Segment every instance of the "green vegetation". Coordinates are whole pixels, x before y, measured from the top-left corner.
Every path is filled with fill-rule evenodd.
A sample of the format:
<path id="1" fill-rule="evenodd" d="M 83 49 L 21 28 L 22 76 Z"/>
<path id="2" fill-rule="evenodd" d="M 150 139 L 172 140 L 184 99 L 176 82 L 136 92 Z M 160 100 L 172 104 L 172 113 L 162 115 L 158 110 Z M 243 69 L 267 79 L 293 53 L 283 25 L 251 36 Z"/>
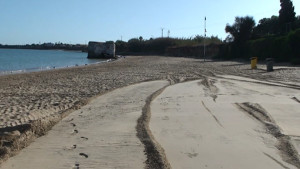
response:
<path id="1" fill-rule="evenodd" d="M 300 64 L 300 50 L 299 46 L 300 38 L 300 29 L 296 29 L 298 30 L 292 31 L 286 35 L 282 36 L 270 37 L 266 37 L 254 40 L 247 41 L 247 43 L 242 46 L 232 44 L 228 45 L 222 45 L 220 53 L 223 56 L 221 57 L 227 59 L 238 58 L 244 58 L 246 59 L 255 56 L 259 57 L 260 60 L 263 60 L 267 58 L 274 58 L 275 60 L 280 62 L 285 61 L 290 61 L 295 64 Z"/>
<path id="2" fill-rule="evenodd" d="M 281 8 L 279 12 L 279 16 L 273 16 L 259 20 L 257 26 L 252 16 L 236 17 L 233 25 L 227 24 L 225 30 L 229 35 L 223 43 L 218 37 L 213 36 L 208 38 L 198 35 L 192 38 L 159 38 L 146 40 L 141 36 L 137 38 L 130 39 L 128 42 L 120 41 L 116 41 L 116 49 L 117 54 L 145 55 L 149 54 L 165 54 L 167 53 L 176 56 L 186 56 L 203 57 L 203 47 L 204 41 L 207 46 L 207 55 L 213 56 L 215 53 L 219 53 L 217 57 L 225 59 L 243 58 L 248 59 L 255 56 L 262 60 L 269 58 L 273 58 L 277 61 L 289 61 L 295 64 L 300 64 L 300 16 L 296 17 L 293 4 L 291 0 L 280 0 L 280 4 Z"/>
<path id="3" fill-rule="evenodd" d="M 296 17 L 293 4 L 290 0 L 280 0 L 281 4 L 281 8 L 279 12 L 279 16 L 273 16 L 270 18 L 264 18 L 260 20 L 257 26 L 255 26 L 255 22 L 253 18 L 248 16 L 244 17 L 236 17 L 234 25 L 228 25 L 225 27 L 225 31 L 230 34 L 226 39 L 226 43 L 220 46 L 219 57 L 226 59 L 241 58 L 245 58 L 245 59 L 256 56 L 261 60 L 268 58 L 273 58 L 277 61 L 289 61 L 295 64 L 300 64 L 300 16 Z"/>
<path id="4" fill-rule="evenodd" d="M 258 25 L 254 28 L 253 33 L 253 38 L 258 39 L 262 37 L 268 36 L 272 36 L 278 34 L 280 32 L 279 25 L 279 17 L 274 15 L 270 18 L 264 18 L 260 20 Z"/>
<path id="5" fill-rule="evenodd" d="M 279 21 L 280 27 L 282 32 L 288 32 L 290 29 L 295 27 L 296 13 L 294 12 L 294 8 L 293 4 L 291 0 L 280 0 L 281 5 L 280 3 L 281 8 L 279 12 Z"/>
<path id="6" fill-rule="evenodd" d="M 145 40 L 141 36 L 138 38 L 133 38 L 131 39 L 127 42 L 121 41 L 119 40 L 115 42 L 116 46 L 116 53 L 119 54 L 135 54 L 139 55 L 158 54 L 165 54 L 166 50 L 170 47 L 174 47 L 191 46 L 203 45 L 205 40 L 206 45 L 207 44 L 219 44 L 223 42 L 216 36 L 206 37 L 200 36 L 198 35 L 193 38 L 160 38 Z"/>
<path id="7" fill-rule="evenodd" d="M 293 4 L 291 0 L 280 0 L 281 9 L 279 11 L 279 16 L 273 16 L 259 20 L 257 26 L 252 16 L 236 17 L 234 23 L 226 25 L 225 30 L 229 35 L 223 43 L 217 36 L 206 37 L 198 35 L 190 38 L 155 38 L 145 39 L 141 36 L 131 39 L 127 42 L 119 40 L 115 41 L 116 47 L 116 53 L 119 55 L 165 55 L 180 56 L 203 57 L 205 53 L 205 56 L 216 56 L 225 59 L 230 59 L 241 58 L 248 59 L 255 56 L 262 60 L 269 58 L 273 58 L 277 61 L 289 61 L 295 64 L 300 64 L 300 16 L 296 16 Z M 42 49 L 55 49 L 78 50 L 86 51 L 88 46 L 79 44 L 75 45 L 56 43 L 43 43 L 45 44 L 17 45 L 0 45 L 0 48 Z M 204 53 L 204 44 L 206 45 L 205 51 Z"/>
<path id="8" fill-rule="evenodd" d="M 50 43 L 35 44 L 17 45 L 1 45 L 0 43 L 0 48 L 13 49 L 31 49 L 48 50 L 54 50 L 72 50 L 83 51 L 87 51 L 87 45 L 83 44 L 65 44 L 60 42 L 54 43 L 52 43 L 48 42 Z"/>
<path id="9" fill-rule="evenodd" d="M 226 33 L 230 33 L 230 34 L 232 38 L 235 43 L 244 43 L 251 38 L 253 31 L 253 30 L 255 26 L 255 22 L 253 18 L 254 17 L 247 16 L 245 17 L 237 17 L 235 18 L 235 22 L 231 27 L 228 23 L 227 26 L 225 28 Z"/>

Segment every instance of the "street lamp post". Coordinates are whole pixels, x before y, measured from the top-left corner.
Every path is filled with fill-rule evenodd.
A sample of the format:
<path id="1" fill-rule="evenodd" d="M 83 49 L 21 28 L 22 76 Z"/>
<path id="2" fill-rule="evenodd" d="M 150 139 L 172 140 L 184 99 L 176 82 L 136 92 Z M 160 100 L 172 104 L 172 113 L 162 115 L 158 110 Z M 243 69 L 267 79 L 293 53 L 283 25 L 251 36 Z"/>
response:
<path id="1" fill-rule="evenodd" d="M 205 42 L 206 38 L 206 31 L 207 33 L 206 28 L 206 17 L 205 15 L 204 26 L 204 61 L 205 63 L 206 53 L 206 46 Z"/>

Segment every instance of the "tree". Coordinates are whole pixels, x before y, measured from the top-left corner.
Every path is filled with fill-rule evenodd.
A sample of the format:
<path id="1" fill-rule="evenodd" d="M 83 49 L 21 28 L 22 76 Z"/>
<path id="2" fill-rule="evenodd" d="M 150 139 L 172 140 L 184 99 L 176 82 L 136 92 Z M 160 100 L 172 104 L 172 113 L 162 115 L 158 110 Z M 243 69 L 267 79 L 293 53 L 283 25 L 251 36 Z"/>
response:
<path id="1" fill-rule="evenodd" d="M 296 20 L 296 24 L 295 24 L 297 29 L 300 28 L 300 15 L 298 16 L 297 16 Z"/>
<path id="2" fill-rule="evenodd" d="M 204 37 L 200 35 L 196 35 L 193 40 L 199 43 L 202 43 L 203 42 L 205 37 Z"/>
<path id="3" fill-rule="evenodd" d="M 116 48 L 116 52 L 123 52 L 127 51 L 128 47 L 127 44 L 128 43 L 120 40 L 117 40 L 115 43 Z"/>
<path id="4" fill-rule="evenodd" d="M 235 22 L 231 27 L 228 23 L 225 29 L 226 33 L 229 33 L 233 39 L 234 42 L 239 43 L 243 43 L 250 39 L 254 28 L 255 26 L 255 19 L 254 21 L 253 17 L 247 16 L 245 17 L 237 17 L 235 18 Z"/>
<path id="5" fill-rule="evenodd" d="M 273 16 L 270 18 L 264 18 L 260 20 L 258 24 L 254 29 L 254 34 L 256 38 L 262 37 L 270 35 L 273 35 L 279 33 L 279 17 L 277 16 Z"/>
<path id="6" fill-rule="evenodd" d="M 140 42 L 142 42 L 143 41 L 143 37 L 141 35 L 139 38 Z"/>
<path id="7" fill-rule="evenodd" d="M 139 39 L 137 38 L 133 38 L 129 40 L 128 43 L 128 48 L 130 52 L 141 52 L 142 50 L 142 45 Z"/>
<path id="8" fill-rule="evenodd" d="M 217 36 L 213 36 L 213 35 L 209 38 L 209 42 L 213 43 L 218 44 L 222 43 L 222 40 Z"/>
<path id="9" fill-rule="evenodd" d="M 295 13 L 293 4 L 291 0 L 280 0 L 281 5 L 280 3 L 281 8 L 279 12 L 279 21 L 282 32 L 286 32 L 290 30 L 293 26 L 294 22 L 296 18 L 296 13 Z"/>

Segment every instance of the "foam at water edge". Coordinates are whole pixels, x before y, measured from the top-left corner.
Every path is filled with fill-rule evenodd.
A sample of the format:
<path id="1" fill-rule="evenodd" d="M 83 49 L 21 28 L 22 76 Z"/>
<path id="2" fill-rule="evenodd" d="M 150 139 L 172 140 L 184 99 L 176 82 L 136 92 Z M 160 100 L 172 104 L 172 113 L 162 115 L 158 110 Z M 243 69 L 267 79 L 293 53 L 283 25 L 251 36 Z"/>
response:
<path id="1" fill-rule="evenodd" d="M 22 73 L 35 72 L 44 71 L 56 69 L 60 69 L 76 67 L 81 66 L 93 65 L 103 63 L 111 62 L 113 60 L 111 59 L 107 60 L 106 60 L 93 63 L 87 64 L 78 64 L 62 67 L 49 66 L 37 68 L 33 68 L 21 70 L 5 71 L 0 71 L 0 77 L 1 75 L 16 74 Z"/>

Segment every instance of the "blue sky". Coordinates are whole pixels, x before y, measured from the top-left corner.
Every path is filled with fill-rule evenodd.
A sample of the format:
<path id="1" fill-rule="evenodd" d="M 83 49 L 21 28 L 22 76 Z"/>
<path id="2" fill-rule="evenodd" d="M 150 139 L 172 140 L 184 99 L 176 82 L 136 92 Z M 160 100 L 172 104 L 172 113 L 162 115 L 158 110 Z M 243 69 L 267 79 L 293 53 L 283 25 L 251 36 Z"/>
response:
<path id="1" fill-rule="evenodd" d="M 204 29 L 204 17 L 207 16 L 207 36 L 215 35 L 223 39 L 227 36 L 224 30 L 227 23 L 232 24 L 236 16 L 253 16 L 257 23 L 261 18 L 277 15 L 280 8 L 280 0 L 176 0 L 48 0 L 0 0 L 0 44 L 25 44 L 49 42 L 78 43 L 82 44 L 92 40 L 99 41 L 120 40 L 121 38 L 125 41 L 131 38 L 142 36 L 146 39 L 160 37 L 161 35 L 161 28 L 164 28 L 164 36 L 170 30 L 170 37 L 192 37 L 198 34 L 203 35 Z M 300 0 L 294 1 L 296 15 L 300 15 Z"/>

